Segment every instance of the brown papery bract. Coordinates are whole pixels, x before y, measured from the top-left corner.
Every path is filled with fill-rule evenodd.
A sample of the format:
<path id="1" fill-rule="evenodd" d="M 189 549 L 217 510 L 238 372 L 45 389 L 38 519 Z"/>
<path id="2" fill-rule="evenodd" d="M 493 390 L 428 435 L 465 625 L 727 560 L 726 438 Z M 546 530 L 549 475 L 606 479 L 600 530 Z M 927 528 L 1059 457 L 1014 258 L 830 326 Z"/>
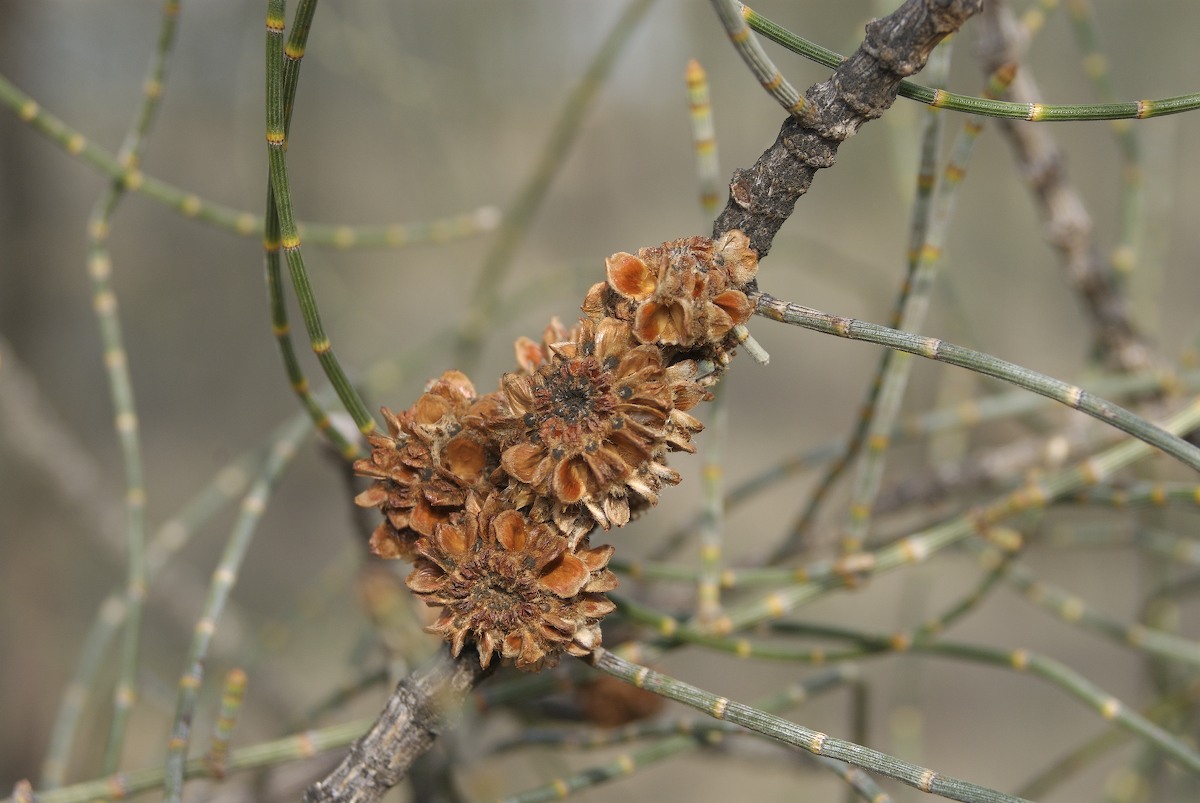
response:
<path id="1" fill-rule="evenodd" d="M 485 667 L 498 655 L 529 671 L 557 661 L 561 654 L 585 655 L 600 643 L 599 619 L 615 607 L 601 593 L 615 587 L 616 577 L 606 568 L 613 548 L 588 549 L 587 535 L 596 527 L 619 527 L 656 504 L 662 487 L 677 484 L 681 476 L 666 464 L 670 451 L 695 452 L 691 437 L 704 427 L 689 411 L 712 396 L 708 390 L 729 360 L 738 339 L 730 332 L 753 313 L 746 292 L 757 271 L 757 257 L 744 234 L 734 231 L 715 241 L 695 236 L 608 258 L 607 280 L 592 287 L 582 305 L 585 317 L 570 330 L 554 317 L 538 341 L 522 337 L 514 344 L 518 370 L 503 375 L 499 390 L 479 397 L 466 375 L 450 370 L 433 382 L 411 408 L 399 413 L 383 410 L 388 432 L 370 434 L 371 456 L 355 463 L 356 472 L 375 481 L 355 502 L 382 510 L 385 518 L 371 537 L 370 550 L 379 557 L 415 560 L 406 582 L 411 590 L 442 613 L 430 630 L 448 640 L 455 655 L 473 641 Z"/>
<path id="2" fill-rule="evenodd" d="M 370 550 L 377 556 L 390 559 L 410 557 L 417 538 L 433 534 L 434 527 L 463 506 L 468 489 L 485 487 L 498 461 L 498 449 L 487 432 L 469 423 L 480 418 L 479 409 L 492 404 L 494 399 L 477 400 L 473 385 L 463 373 L 449 370 L 431 384 L 411 409 L 398 413 L 382 408 L 388 432 L 368 435 L 371 455 L 354 463 L 354 472 L 376 480 L 354 500 L 362 507 L 379 507 L 385 517 L 370 538 Z"/>
<path id="3" fill-rule="evenodd" d="M 627 324 L 614 318 L 583 322 L 577 341 L 562 346 L 532 375 L 507 374 L 502 387 L 511 416 L 499 424 L 502 440 L 501 468 L 512 478 L 562 506 L 582 505 L 602 527 L 622 526 L 629 521 L 631 494 L 642 500 L 655 500 L 661 483 L 676 484 L 680 477 L 660 461 L 667 449 L 694 451 L 690 435 L 702 429 L 700 422 L 684 411 L 704 395 L 687 371 L 668 371 L 657 347 L 635 344 Z"/>
<path id="4" fill-rule="evenodd" d="M 534 522 L 520 512 L 507 507 L 506 501 L 495 493 L 481 500 L 472 493 L 463 509 L 436 526 L 433 536 L 417 541 L 415 566 L 405 582 L 426 604 L 442 607 L 438 622 L 426 629 L 445 638 L 456 657 L 468 641 L 475 642 L 482 666 L 487 667 L 496 654 L 514 661 L 519 669 L 534 670 L 556 663 L 563 653 L 583 657 L 601 643 L 599 620 L 616 607 L 602 593 L 616 587 L 617 579 L 606 567 L 614 549 L 609 546 L 587 549 L 586 542 L 575 549 L 552 525 Z"/>

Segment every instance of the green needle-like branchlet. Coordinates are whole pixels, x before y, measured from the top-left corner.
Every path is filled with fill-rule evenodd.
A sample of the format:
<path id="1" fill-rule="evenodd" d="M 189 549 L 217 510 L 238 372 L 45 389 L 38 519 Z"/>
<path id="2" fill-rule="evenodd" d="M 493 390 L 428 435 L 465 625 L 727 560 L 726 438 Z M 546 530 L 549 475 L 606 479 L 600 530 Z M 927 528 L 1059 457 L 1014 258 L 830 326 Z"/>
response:
<path id="1" fill-rule="evenodd" d="M 1200 93 L 1150 100 L 1094 104 L 1055 105 L 1036 103 L 1021 103 L 956 94 L 922 85 L 906 79 L 900 83 L 899 95 L 928 105 L 990 117 L 1015 118 L 1033 122 L 1142 119 L 1186 112 L 1200 108 Z M 845 60 L 843 56 L 800 37 L 742 4 L 742 14 L 750 28 L 789 50 L 824 66 L 835 68 Z"/>
<path id="2" fill-rule="evenodd" d="M 1017 513 L 1041 507 L 1085 487 L 1101 482 L 1118 470 L 1150 454 L 1153 447 L 1143 439 L 1126 440 L 1067 469 L 1045 476 L 968 513 L 908 536 L 875 552 L 807 566 L 804 581 L 729 608 L 719 622 L 721 633 L 734 632 L 764 621 L 777 620 L 830 590 L 843 587 L 858 580 L 926 560 L 932 555 L 971 536 L 981 528 L 994 525 Z M 1194 401 L 1164 423 L 1163 433 L 1188 431 L 1200 425 L 1200 401 Z"/>
<path id="3" fill-rule="evenodd" d="M 834 459 L 822 475 L 790 530 L 788 537 L 772 552 L 771 562 L 778 563 L 797 553 L 803 546 L 820 509 L 837 482 L 860 453 L 875 415 L 876 407 L 888 367 L 896 353 L 889 350 L 882 354 L 854 424 L 854 429 L 843 452 Z M 937 109 L 931 109 L 923 117 L 913 205 L 910 215 L 910 232 L 906 274 L 894 303 L 891 325 L 897 328 L 912 285 L 912 277 L 917 268 L 930 217 L 931 204 L 936 179 L 937 161 L 944 116 Z M 953 37 L 948 37 L 931 54 L 924 72 L 934 84 L 944 83 L 949 68 Z"/>
<path id="4" fill-rule="evenodd" d="M 805 98 L 790 84 L 771 60 L 747 26 L 734 0 L 712 0 L 714 8 L 731 42 L 762 87 L 792 116 L 802 117 L 805 109 Z"/>
<path id="5" fill-rule="evenodd" d="M 193 219 L 244 237 L 263 237 L 264 219 L 246 210 L 241 210 L 209 200 L 124 164 L 117 155 L 101 147 L 48 111 L 6 79 L 0 75 L 0 106 L 9 109 L 18 119 L 62 148 L 66 153 L 120 183 L 125 190 L 138 194 L 166 207 L 189 219 Z M 442 243 L 491 232 L 496 226 L 498 214 L 493 206 L 484 206 L 472 211 L 426 222 L 377 225 L 356 225 L 298 221 L 297 228 L 305 243 L 342 249 L 391 249 L 426 243 Z"/>
<path id="6" fill-rule="evenodd" d="M 226 765 L 226 773 L 276 766 L 284 762 L 308 759 L 324 751 L 347 746 L 366 731 L 371 722 L 364 720 L 355 720 L 318 730 L 309 731 L 233 750 Z M 60 788 L 37 793 L 36 800 L 40 803 L 84 803 L 97 800 L 121 800 L 137 794 L 163 788 L 165 773 L 162 766 L 120 773 Z M 205 757 L 198 757 L 185 762 L 182 775 L 187 779 L 215 777 Z M 11 797 L 0 803 L 15 803 Z"/>
<path id="7" fill-rule="evenodd" d="M 360 455 L 358 445 L 348 440 L 332 423 L 326 411 L 314 396 L 308 379 L 299 363 L 292 340 L 282 277 L 281 254 L 282 235 L 274 182 L 269 181 L 264 219 L 263 244 L 272 332 L 276 340 L 290 386 L 319 433 L 325 436 L 345 459 L 352 460 Z M 283 109 L 283 134 L 285 143 L 290 126 L 300 66 L 316 5 L 315 0 L 303 0 L 298 8 L 288 43 L 284 50 L 284 62 L 280 104 Z"/>
<path id="8" fill-rule="evenodd" d="M 1010 383 L 1058 401 L 1130 434 L 1174 457 L 1195 470 L 1200 471 L 1200 448 L 1154 425 L 1126 409 L 1100 398 L 1078 387 L 1000 359 L 935 338 L 918 335 L 844 317 L 831 315 L 800 305 L 782 301 L 763 292 L 754 297 L 759 313 L 774 320 L 853 340 L 862 340 L 975 371 Z"/>
<path id="9" fill-rule="evenodd" d="M 42 765 L 40 788 L 51 789 L 63 785 L 70 754 L 88 698 L 95 692 L 109 647 L 118 630 L 125 622 L 130 609 L 127 590 L 109 595 L 97 608 L 95 617 L 84 639 L 71 680 L 64 690 L 51 732 L 49 747 Z M 189 542 L 201 525 L 224 509 L 246 486 L 257 463 L 261 462 L 261 454 L 242 454 L 214 475 L 179 512 L 161 525 L 147 544 L 145 562 L 147 586 L 151 586 L 155 578 L 168 560 Z"/>
<path id="10" fill-rule="evenodd" d="M 275 485 L 295 454 L 301 442 L 311 430 L 307 419 L 297 419 L 288 423 L 279 431 L 260 474 L 243 499 L 239 514 L 212 579 L 204 609 L 195 626 L 192 641 L 180 680 L 173 725 L 168 742 L 164 776 L 164 799 L 173 803 L 181 801 L 194 713 L 204 676 L 204 667 L 215 632 L 217 623 L 237 579 L 239 570 L 255 534 Z"/>
<path id="11" fill-rule="evenodd" d="M 658 739 L 653 745 L 625 753 L 605 763 L 549 782 L 519 794 L 503 798 L 504 803 L 529 803 L 558 800 L 564 796 L 633 774 L 638 770 L 684 752 L 721 743 L 726 735 L 761 735 L 738 727 L 732 723 L 678 720 L 670 722 L 633 723 L 619 729 L 568 730 L 528 729 L 509 742 L 497 747 L 497 752 L 525 744 L 543 744 L 558 747 L 598 748 L 626 743 L 633 740 Z M 847 663 L 814 674 L 774 694 L 757 701 L 756 706 L 761 711 L 777 713 L 858 680 L 857 666 Z M 837 774 L 852 788 L 869 791 L 871 800 L 881 803 L 891 800 L 869 778 L 849 770 L 846 764 L 816 756 L 819 765 Z"/>
<path id="12" fill-rule="evenodd" d="M 1127 121 L 1114 121 L 1110 127 L 1120 150 L 1122 164 L 1119 172 L 1122 188 L 1120 199 L 1120 220 L 1117 242 L 1110 254 L 1110 262 L 1117 280 L 1126 281 L 1139 261 L 1146 211 L 1146 190 L 1143 178 L 1142 149 L 1139 131 Z M 1099 97 L 1105 103 L 1115 102 L 1117 97 L 1107 59 L 1100 48 L 1100 35 L 1091 3 L 1072 0 L 1064 4 L 1082 56 L 1083 71 L 1092 81 Z"/>
<path id="13" fill-rule="evenodd" d="M 947 776 L 866 747 L 842 740 L 717 695 L 620 658 L 601 647 L 596 651 L 595 664 L 598 668 L 637 687 L 649 690 L 693 708 L 717 719 L 735 723 L 780 742 L 809 751 L 815 755 L 836 759 L 899 781 L 925 792 L 968 803 L 996 802 L 1013 803 L 1019 799 L 988 788 Z"/>
<path id="14" fill-rule="evenodd" d="M 912 332 L 921 331 L 930 305 L 935 280 L 944 262 L 942 255 L 952 225 L 955 202 L 983 121 L 975 115 L 965 120 L 929 206 L 918 207 L 929 219 L 913 227 L 923 229 L 923 237 L 916 249 L 915 266 L 910 258 L 909 268 L 898 310 L 896 329 Z M 859 461 L 854 479 L 846 526 L 842 536 L 842 552 L 849 553 L 860 551 L 866 541 L 873 508 L 882 483 L 890 433 L 899 415 L 913 362 L 910 354 L 893 350 L 883 362 L 883 369 L 871 416 L 865 432 L 865 451 Z M 1000 94 L 1012 79 L 1013 69 L 1010 64 L 992 76 L 987 91 L 988 96 Z"/>
<path id="15" fill-rule="evenodd" d="M 127 611 L 118 678 L 113 693 L 113 712 L 102 765 L 104 774 L 113 772 L 119 766 L 127 728 L 137 697 L 137 678 L 141 631 L 147 582 L 145 530 L 146 492 L 138 414 L 112 276 L 113 264 L 108 245 L 112 217 L 127 189 L 126 181 L 116 179 L 94 205 L 88 223 L 88 273 L 91 280 L 94 311 L 98 319 L 104 351 L 104 363 L 115 413 L 114 424 L 121 451 L 125 477 L 125 505 L 127 536 L 127 575 L 125 600 Z M 162 91 L 175 40 L 180 6 L 179 0 L 166 0 L 163 6 L 158 43 L 143 85 L 143 94 L 117 157 L 118 164 L 135 175 L 145 142 L 160 105 Z"/>
<path id="16" fill-rule="evenodd" d="M 283 41 L 285 22 L 285 3 L 281 0 L 271 0 L 268 7 L 266 45 L 266 134 L 272 191 L 274 195 L 280 233 L 279 245 L 287 261 L 293 286 L 309 337 L 311 347 L 340 400 L 360 431 L 365 434 L 374 431 L 376 423 L 336 358 L 331 342 L 324 329 L 301 250 L 301 243 L 293 215 L 286 159 L 285 63 Z"/>

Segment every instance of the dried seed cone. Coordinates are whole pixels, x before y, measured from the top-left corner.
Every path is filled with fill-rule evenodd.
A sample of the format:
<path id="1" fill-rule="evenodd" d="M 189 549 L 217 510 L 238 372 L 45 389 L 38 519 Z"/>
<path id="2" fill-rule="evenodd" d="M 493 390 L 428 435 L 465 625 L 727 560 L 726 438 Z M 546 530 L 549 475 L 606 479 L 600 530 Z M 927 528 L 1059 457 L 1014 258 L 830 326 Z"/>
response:
<path id="1" fill-rule="evenodd" d="M 485 419 L 496 402 L 494 395 L 477 399 L 473 385 L 463 373 L 449 370 L 431 384 L 413 407 L 397 414 L 383 407 L 388 432 L 368 435 L 371 455 L 354 463 L 355 472 L 376 481 L 354 501 L 362 507 L 379 507 L 386 517 L 373 533 L 369 543 L 372 553 L 384 558 L 410 558 L 417 538 L 432 534 L 437 523 L 447 521 L 452 513 L 463 508 L 469 490 L 487 488 L 490 473 L 498 463 L 498 449 L 488 433 L 473 423 Z"/>
<path id="2" fill-rule="evenodd" d="M 360 506 L 380 508 L 385 518 L 371 537 L 370 550 L 381 557 L 413 559 L 415 566 L 404 582 L 413 593 L 442 612 L 428 630 L 444 637 L 457 657 L 467 642 L 475 643 L 484 668 L 498 656 L 528 671 L 555 664 L 563 654 L 583 657 L 601 643 L 600 620 L 616 606 L 603 595 L 618 583 L 608 567 L 613 547 L 588 548 L 587 535 L 595 526 L 621 526 L 656 502 L 662 486 L 678 484 L 680 476 L 665 464 L 669 451 L 695 451 L 690 438 L 703 427 L 688 411 L 704 400 L 736 344 L 731 329 L 745 322 L 753 311 L 746 293 L 753 288 L 758 259 L 745 235 L 735 230 L 714 241 L 696 236 L 608 258 L 606 281 L 593 286 L 583 304 L 585 318 L 571 330 L 554 318 L 539 341 L 521 337 L 514 346 L 518 370 L 504 375 L 499 391 L 480 397 L 464 374 L 450 370 L 429 385 L 414 407 L 399 413 L 383 410 L 388 432 L 369 435 L 371 455 L 355 463 L 355 471 L 375 482 L 355 499 Z"/>
<path id="3" fill-rule="evenodd" d="M 591 318 L 609 314 L 629 323 L 635 336 L 641 343 L 678 347 L 683 350 L 722 346 L 733 327 L 747 321 L 754 310 L 744 291 L 753 280 L 757 269 L 757 259 L 745 235 L 735 230 L 714 241 L 701 237 L 686 238 L 639 250 L 637 255 L 620 252 L 606 259 L 607 281 L 596 285 L 590 290 L 583 306 Z"/>
<path id="4" fill-rule="evenodd" d="M 567 330 L 558 317 L 554 316 L 544 330 L 541 343 L 536 342 L 529 338 L 522 336 L 517 339 L 514 345 L 517 363 L 522 371 L 528 374 L 534 374 L 540 366 L 549 360 L 555 349 L 577 339 L 579 334 L 579 326 Z"/>
<path id="5" fill-rule="evenodd" d="M 487 667 L 496 655 L 513 660 L 518 668 L 531 671 L 556 664 L 561 655 L 585 656 L 601 643 L 600 619 L 616 607 L 602 593 L 617 587 L 617 577 L 606 567 L 614 549 L 610 546 L 574 548 L 552 525 L 534 522 L 494 494 L 482 500 L 472 493 L 463 509 L 435 527 L 433 536 L 420 538 L 415 544 L 416 563 L 405 584 L 427 604 L 443 608 L 437 622 L 426 629 L 447 639 L 456 657 L 468 641 L 475 642 L 482 666 Z"/>
<path id="6" fill-rule="evenodd" d="M 708 395 L 695 381 L 696 367 L 692 360 L 665 367 L 659 347 L 636 344 L 626 323 L 613 318 L 583 321 L 577 340 L 550 348 L 548 358 L 531 374 L 508 373 L 503 379 L 502 390 L 510 417 L 496 423 L 502 435 L 501 469 L 527 489 L 516 489 L 517 496 L 531 501 L 536 497 L 546 497 L 557 507 L 556 520 L 574 515 L 562 508 L 583 507 L 605 528 L 627 524 L 632 506 L 655 504 L 661 484 L 678 484 L 680 476 L 663 463 L 667 450 L 694 451 L 690 435 L 703 429 L 699 421 L 686 412 Z"/>

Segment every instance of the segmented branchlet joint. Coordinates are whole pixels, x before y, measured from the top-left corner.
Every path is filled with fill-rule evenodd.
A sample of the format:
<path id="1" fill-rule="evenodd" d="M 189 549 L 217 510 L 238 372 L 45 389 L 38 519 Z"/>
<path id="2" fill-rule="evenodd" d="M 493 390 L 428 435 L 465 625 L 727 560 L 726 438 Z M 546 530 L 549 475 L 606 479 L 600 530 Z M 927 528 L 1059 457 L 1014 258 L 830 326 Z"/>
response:
<path id="1" fill-rule="evenodd" d="M 729 362 L 754 308 L 747 296 L 757 272 L 757 257 L 744 233 L 734 230 L 717 239 L 690 237 L 606 259 L 606 280 L 591 287 L 582 306 L 584 317 L 570 330 L 555 317 L 537 341 L 522 337 L 514 344 L 518 369 L 501 377 L 499 390 L 479 397 L 466 375 L 451 370 L 431 382 L 413 407 L 398 414 L 384 408 L 388 432 L 370 434 L 371 456 L 355 463 L 356 472 L 375 481 L 355 499 L 360 506 L 380 508 L 384 518 L 370 539 L 370 550 L 379 557 L 415 560 L 407 586 L 440 614 L 427 630 L 443 637 L 457 656 L 467 643 L 474 643 L 485 668 L 497 655 L 528 671 L 554 664 L 563 653 L 582 657 L 601 644 L 599 621 L 615 607 L 602 593 L 616 587 L 616 577 L 606 568 L 614 548 L 589 546 L 591 531 L 622 526 L 657 503 L 662 487 L 679 483 L 680 475 L 666 464 L 671 451 L 695 452 L 692 437 L 704 428 L 689 411 L 712 396 L 708 390 Z"/>

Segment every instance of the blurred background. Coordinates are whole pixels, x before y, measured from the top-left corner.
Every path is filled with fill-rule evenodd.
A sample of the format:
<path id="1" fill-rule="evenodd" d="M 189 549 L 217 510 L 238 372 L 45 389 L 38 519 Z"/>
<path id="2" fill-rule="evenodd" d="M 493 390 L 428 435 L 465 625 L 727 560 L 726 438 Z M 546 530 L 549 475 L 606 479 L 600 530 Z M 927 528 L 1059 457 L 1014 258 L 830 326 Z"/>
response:
<path id="1" fill-rule="evenodd" d="M 4 111 L 0 111 L 0 337 L 0 791 L 38 774 L 55 710 L 99 601 L 124 582 L 122 471 L 86 269 L 86 217 L 108 180 Z M 512 204 L 543 150 L 559 111 L 624 6 L 615 2 L 398 3 L 348 0 L 319 8 L 302 72 L 288 154 L 296 209 L 301 220 L 359 225 L 419 222 Z M 470 375 L 484 392 L 513 364 L 512 339 L 539 334 L 551 314 L 570 322 L 608 254 L 711 230 L 699 205 L 683 71 L 690 57 L 709 71 L 722 174 L 750 164 L 774 139 L 783 115 L 740 62 L 707 4 L 659 0 L 625 47 L 497 291 L 502 313 Z M 111 225 L 114 274 L 141 426 L 151 529 L 171 516 L 212 476 L 296 410 L 270 331 L 259 238 L 205 225 L 136 194 L 125 199 Z M 287 734 L 289 721 L 370 665 L 383 665 L 352 584 L 358 538 L 342 468 L 310 440 L 279 485 L 244 565 L 210 662 L 197 745 L 215 711 L 216 682 L 231 665 L 252 665 L 239 745 Z M 1089 333 L 1002 139 L 988 127 L 969 166 L 927 332 L 1070 381 L 1088 374 Z M 774 295 L 842 315 L 886 323 L 904 265 L 921 108 L 905 100 L 842 147 L 836 168 L 821 172 L 761 267 L 760 285 Z M 454 335 L 493 235 L 393 249 L 304 248 L 334 349 L 376 406 L 407 407 L 428 379 L 451 367 Z M 871 746 L 890 751 L 901 713 L 921 712 L 917 763 L 1008 790 L 1102 726 L 1096 715 L 1037 679 L 934 659 L 906 657 L 871 661 Z M 213 201 L 261 215 L 265 195 L 263 3 L 185 2 L 160 117 L 142 159 L 143 171 Z M 95 143 L 115 152 L 136 106 L 160 25 L 159 4 L 132 0 L 0 0 L 0 73 Z M 730 484 L 804 448 L 850 432 L 879 350 L 755 319 L 749 328 L 772 356 L 766 368 L 741 359 L 730 374 L 724 473 Z M 1200 253 L 1200 117 L 1185 115 L 1139 122 L 1148 205 L 1144 250 L 1129 287 L 1140 323 L 1171 362 L 1195 344 Z M 233 517 L 228 511 L 207 524 L 172 563 L 173 580 L 152 587 L 144 630 L 141 696 L 125 755 L 128 768 L 159 764 L 192 626 Z M 1198 5 L 1183 1 L 1109 2 L 1093 3 L 1120 99 L 1159 98 L 1196 90 Z M 1148 700 L 1144 662 L 1003 592 L 953 631 L 956 639 L 1047 652 L 1135 706 Z M 579 799 L 651 799 L 664 787 L 681 799 L 716 800 L 758 784 L 756 797 L 815 799 L 837 787 L 779 750 L 764 748 L 717 763 L 695 754 Z M 970 588 L 977 574 L 968 555 L 949 555 L 804 609 L 803 616 L 884 631 L 912 625 Z M 1142 567 L 1125 552 L 1048 550 L 1030 557 L 1038 571 L 1116 616 L 1131 621 L 1144 592 Z M 1118 147 L 1107 124 L 1066 123 L 1053 127 L 1105 251 L 1114 245 L 1120 186 Z M 811 670 L 683 649 L 663 661 L 665 671 L 732 699 L 752 700 Z M 759 559 L 782 537 L 817 475 L 809 472 L 729 515 L 726 552 L 733 566 Z M 764 1 L 756 10 L 814 41 L 850 53 L 868 19 L 892 9 L 887 3 Z M 1093 98 L 1065 15 L 1052 13 L 1029 58 L 1049 102 L 1086 102 Z M 655 539 L 691 517 L 702 501 L 697 458 L 680 457 L 684 481 L 653 515 L 610 537 L 628 558 L 652 552 Z M 464 787 L 479 798 L 514 792 L 590 760 L 550 753 L 473 772 Z M 924 363 L 915 367 L 905 409 L 918 412 L 996 389 L 957 369 Z M 107 729 L 108 687 L 88 707 L 69 777 L 93 778 Z M 846 699 L 836 694 L 789 715 L 809 726 L 849 739 Z M 949 87 L 973 95 L 983 86 L 968 27 L 956 41 Z M 828 71 L 770 45 L 766 47 L 798 88 L 825 79 Z M 1093 799 L 1125 750 L 1063 789 L 1060 800 Z M 896 452 L 888 468 L 891 481 L 936 459 L 926 443 Z M 376 712 L 385 693 L 380 687 L 325 721 Z M 1003 443 L 1028 431 L 1015 424 L 982 429 L 971 444 Z M 1086 427 L 1082 416 L 1055 412 L 1046 419 L 1065 429 Z M 1167 460 L 1151 461 L 1148 476 L 1187 477 Z M 842 496 L 828 508 L 829 533 L 845 514 Z M 295 768 L 291 795 L 321 769 Z M 1172 512 L 1171 524 L 1186 534 L 1195 515 Z M 1183 609 L 1183 631 L 1196 635 L 1193 610 Z M 669 604 L 691 604 L 681 586 Z"/>

